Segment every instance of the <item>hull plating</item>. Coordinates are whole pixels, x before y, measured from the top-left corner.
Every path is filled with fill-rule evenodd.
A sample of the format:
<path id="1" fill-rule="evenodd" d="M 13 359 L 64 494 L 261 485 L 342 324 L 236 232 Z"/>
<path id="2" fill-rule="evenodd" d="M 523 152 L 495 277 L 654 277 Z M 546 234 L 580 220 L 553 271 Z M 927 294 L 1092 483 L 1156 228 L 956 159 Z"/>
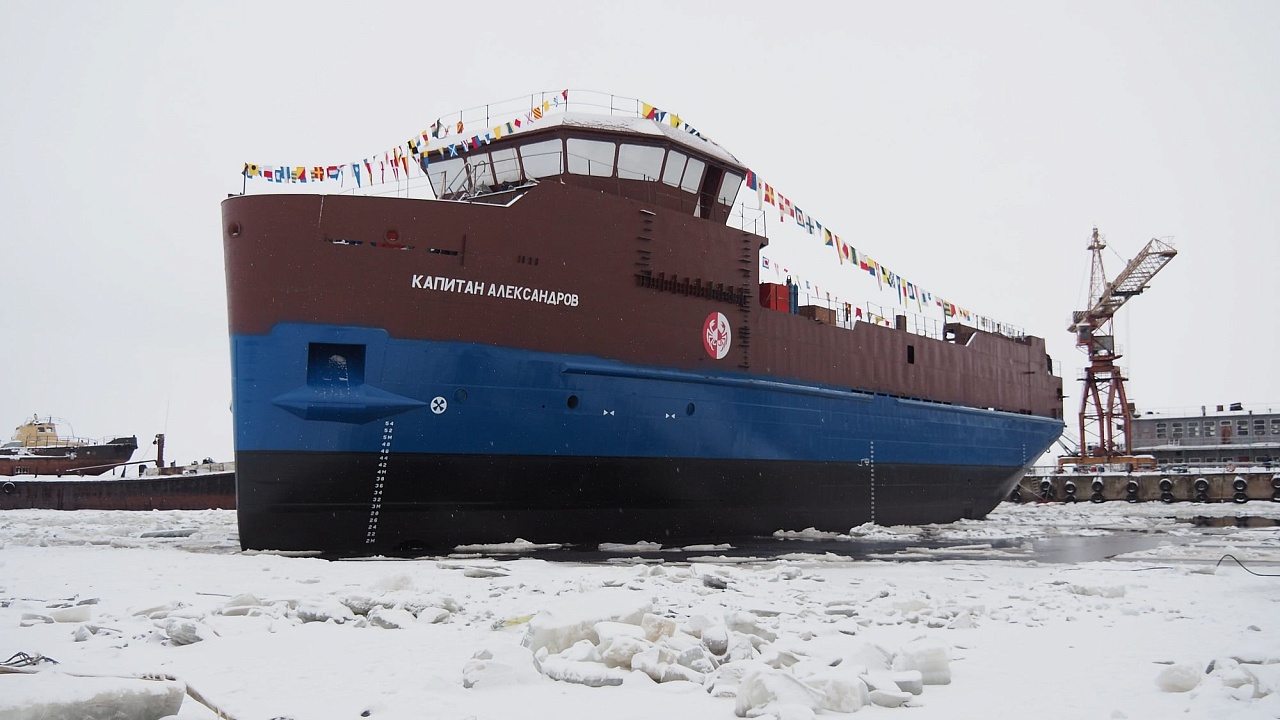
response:
<path id="1" fill-rule="evenodd" d="M 238 502 L 241 540 L 245 548 L 331 551 L 339 553 L 403 553 L 522 538 L 547 542 L 626 541 L 667 538 L 710 539 L 817 527 L 838 532 L 868 521 L 886 524 L 937 522 L 986 515 L 1057 435 L 1061 422 L 1039 417 L 971 409 L 732 373 L 693 373 L 580 356 L 524 351 L 465 343 L 395 340 L 380 330 L 286 323 L 268 335 L 233 337 L 236 388 Z"/>

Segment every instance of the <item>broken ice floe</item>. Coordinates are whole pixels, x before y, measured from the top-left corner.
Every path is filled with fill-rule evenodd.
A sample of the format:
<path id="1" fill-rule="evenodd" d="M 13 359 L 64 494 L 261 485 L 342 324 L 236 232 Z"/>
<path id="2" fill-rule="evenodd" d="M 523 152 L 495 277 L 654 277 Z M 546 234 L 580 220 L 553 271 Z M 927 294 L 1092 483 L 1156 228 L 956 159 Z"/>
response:
<path id="1" fill-rule="evenodd" d="M 793 716 L 825 711 L 851 712 L 871 703 L 889 708 L 911 703 L 927 686 L 950 683 L 951 648 L 924 637 L 905 644 L 896 652 L 850 638 L 839 654 L 832 653 L 830 644 L 815 645 L 815 655 L 802 653 L 794 635 L 782 634 L 776 626 L 779 612 L 764 609 L 761 615 L 743 610 L 725 610 L 713 615 L 694 613 L 678 618 L 657 608 L 645 594 L 620 588 L 607 588 L 560 598 L 530 619 L 521 645 L 539 672 L 548 679 L 596 687 L 632 683 L 637 673 L 656 683 L 686 682 L 696 684 L 714 697 L 735 698 L 735 710 L 741 718 L 764 715 Z M 482 684 L 493 658 L 477 656 L 463 669 L 464 686 Z M 507 669 L 488 671 L 501 676 Z"/>

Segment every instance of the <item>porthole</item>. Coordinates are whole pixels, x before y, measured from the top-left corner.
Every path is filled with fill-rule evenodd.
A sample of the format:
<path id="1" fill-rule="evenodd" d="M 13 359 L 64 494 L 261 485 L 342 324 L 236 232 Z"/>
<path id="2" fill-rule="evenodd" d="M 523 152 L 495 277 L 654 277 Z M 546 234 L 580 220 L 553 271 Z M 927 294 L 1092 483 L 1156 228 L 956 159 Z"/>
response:
<path id="1" fill-rule="evenodd" d="M 690 416 L 694 415 L 695 407 L 694 403 L 691 402 L 686 405 L 686 416 Z"/>
<path id="2" fill-rule="evenodd" d="M 230 237 L 238 237 L 241 232 L 241 227 L 239 223 L 233 222 L 227 227 L 227 232 Z"/>
<path id="3" fill-rule="evenodd" d="M 458 388 L 454 394 L 455 400 L 458 402 L 463 402 L 467 400 L 468 394 L 466 390 L 462 388 Z"/>
<path id="4" fill-rule="evenodd" d="M 574 409 L 578 407 L 579 401 L 578 396 L 574 395 L 570 395 L 567 400 L 567 407 L 570 409 Z"/>

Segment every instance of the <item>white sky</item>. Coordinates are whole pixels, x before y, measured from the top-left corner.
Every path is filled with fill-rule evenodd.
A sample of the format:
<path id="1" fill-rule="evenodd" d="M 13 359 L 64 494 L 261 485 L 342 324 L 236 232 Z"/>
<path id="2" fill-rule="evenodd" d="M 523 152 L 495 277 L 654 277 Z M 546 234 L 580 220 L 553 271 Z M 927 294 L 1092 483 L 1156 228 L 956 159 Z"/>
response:
<path id="1" fill-rule="evenodd" d="M 241 163 L 330 164 L 389 149 L 448 112 L 544 90 L 593 89 L 637 98 L 677 112 L 850 243 L 906 278 L 964 306 L 1044 337 L 1065 371 L 1068 418 L 1078 409 L 1077 375 L 1084 362 L 1066 328 L 1070 313 L 1086 304 L 1089 234 L 1095 223 L 1107 238 L 1110 276 L 1152 236 L 1172 237 L 1180 254 L 1116 322 L 1132 378 L 1129 397 L 1144 409 L 1236 403 L 1280 405 L 1272 295 L 1280 256 L 1280 143 L 1279 6 L 1269 2 L 873 3 L 520 3 L 449 9 L 415 3 L 5 3 L 0 13 L 0 153 L 10 169 L 0 180 L 6 226 L 0 309 L 0 433 L 34 412 L 68 418 L 79 435 L 137 434 L 145 447 L 154 433 L 167 432 L 170 459 L 231 458 L 230 386 L 219 202 L 240 188 Z"/>

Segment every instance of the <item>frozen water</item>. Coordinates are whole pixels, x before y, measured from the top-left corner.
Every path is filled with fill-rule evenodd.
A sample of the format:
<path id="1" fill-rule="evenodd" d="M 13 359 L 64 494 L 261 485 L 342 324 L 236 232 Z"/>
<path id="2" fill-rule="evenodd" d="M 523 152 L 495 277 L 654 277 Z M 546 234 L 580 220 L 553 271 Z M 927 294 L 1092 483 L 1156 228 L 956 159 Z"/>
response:
<path id="1" fill-rule="evenodd" d="M 781 553 L 689 558 L 659 548 L 657 560 L 611 556 L 605 562 L 547 561 L 558 551 L 539 545 L 541 555 L 344 562 L 237 551 L 234 512 L 141 513 L 18 511 L 0 513 L 0 656 L 42 654 L 61 662 L 28 668 L 63 683 L 68 674 L 108 676 L 108 684 L 160 673 L 175 676 L 231 717 L 370 718 L 441 718 L 647 718 L 818 717 L 855 711 L 869 717 L 905 702 L 913 718 L 1280 717 L 1280 638 L 1275 619 L 1275 577 L 1280 565 L 1280 532 L 1274 527 L 1197 527 L 1179 519 L 1241 512 L 1240 507 L 1106 504 L 1001 506 L 988 521 L 912 528 L 851 528 L 832 537 L 814 532 L 779 533 Z M 1141 549 L 1099 561 L 1046 563 L 1036 559 L 1040 542 L 1121 540 L 1142 537 Z M 215 714 L 188 696 L 177 717 L 202 720 Z M 0 700 L 26 696 L 14 691 L 17 675 L 0 673 Z M 1246 511 L 1280 518 L 1280 505 L 1251 503 Z M 631 541 L 621 553 L 652 552 L 659 543 Z M 515 540 L 491 550 L 499 556 L 534 544 Z M 1228 552 L 1245 564 L 1218 562 Z M 722 546 L 692 552 L 734 553 Z"/>

